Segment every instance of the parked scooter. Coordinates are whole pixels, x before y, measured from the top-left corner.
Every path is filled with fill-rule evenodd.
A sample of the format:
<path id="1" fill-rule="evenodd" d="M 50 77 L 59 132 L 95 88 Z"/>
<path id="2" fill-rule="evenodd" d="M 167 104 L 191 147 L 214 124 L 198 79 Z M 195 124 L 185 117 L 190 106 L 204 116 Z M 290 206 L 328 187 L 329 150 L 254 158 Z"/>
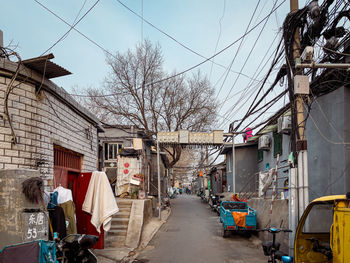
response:
<path id="1" fill-rule="evenodd" d="M 262 245 L 264 253 L 265 256 L 269 256 L 270 258 L 267 263 L 274 263 L 278 262 L 276 260 L 282 261 L 284 263 L 289 263 L 293 262 L 293 258 L 288 256 L 288 255 L 279 250 L 280 246 L 280 243 L 276 242 L 276 234 L 280 232 L 292 232 L 292 230 L 286 229 L 278 229 L 273 227 L 269 227 L 271 228 L 257 230 L 260 231 L 267 231 L 272 234 L 272 241 L 264 241 Z"/>
<path id="2" fill-rule="evenodd" d="M 96 244 L 99 238 L 98 236 L 81 234 L 71 234 L 59 241 L 56 241 L 57 255 L 57 260 L 62 263 L 78 263 L 82 262 L 97 263 L 97 259 L 90 249 Z"/>
<path id="3" fill-rule="evenodd" d="M 211 206 L 212 211 L 215 211 L 216 213 L 217 209 L 217 208 L 219 204 L 220 196 L 218 195 L 210 194 L 209 199 L 209 203 L 208 201 L 210 208 Z"/>
<path id="4" fill-rule="evenodd" d="M 215 206 L 215 210 L 218 216 L 220 216 L 220 206 L 223 201 L 225 197 L 224 195 L 219 195 L 221 196 L 218 196 L 217 202 Z"/>

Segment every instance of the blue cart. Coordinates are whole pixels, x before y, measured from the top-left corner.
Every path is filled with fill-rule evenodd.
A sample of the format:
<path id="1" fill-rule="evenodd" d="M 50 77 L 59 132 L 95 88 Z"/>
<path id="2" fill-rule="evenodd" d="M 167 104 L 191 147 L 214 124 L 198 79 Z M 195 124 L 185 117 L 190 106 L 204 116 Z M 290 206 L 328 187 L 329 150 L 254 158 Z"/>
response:
<path id="1" fill-rule="evenodd" d="M 230 231 L 255 231 L 256 229 L 257 222 L 256 218 L 257 214 L 255 210 L 249 207 L 246 202 L 228 201 L 223 201 L 220 206 L 220 220 L 223 225 L 223 237 L 227 237 Z"/>

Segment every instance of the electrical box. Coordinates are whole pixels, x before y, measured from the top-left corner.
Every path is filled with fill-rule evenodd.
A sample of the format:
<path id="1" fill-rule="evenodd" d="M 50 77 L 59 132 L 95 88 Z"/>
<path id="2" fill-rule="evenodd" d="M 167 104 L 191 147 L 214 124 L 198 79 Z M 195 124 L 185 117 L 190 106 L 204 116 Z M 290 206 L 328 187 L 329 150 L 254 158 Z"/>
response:
<path id="1" fill-rule="evenodd" d="M 258 145 L 258 149 L 261 150 L 270 150 L 270 139 L 269 135 L 263 135 L 259 137 Z"/>
<path id="2" fill-rule="evenodd" d="M 189 140 L 189 131 L 187 130 L 180 130 L 179 133 L 179 143 L 182 144 L 188 144 Z"/>
<path id="3" fill-rule="evenodd" d="M 294 93 L 300 95 L 308 95 L 309 93 L 309 80 L 308 76 L 300 75 L 296 75 L 294 78 Z"/>
<path id="4" fill-rule="evenodd" d="M 292 125 L 291 120 L 291 116 L 280 116 L 282 117 L 278 118 L 278 133 L 289 133 L 291 130 Z"/>

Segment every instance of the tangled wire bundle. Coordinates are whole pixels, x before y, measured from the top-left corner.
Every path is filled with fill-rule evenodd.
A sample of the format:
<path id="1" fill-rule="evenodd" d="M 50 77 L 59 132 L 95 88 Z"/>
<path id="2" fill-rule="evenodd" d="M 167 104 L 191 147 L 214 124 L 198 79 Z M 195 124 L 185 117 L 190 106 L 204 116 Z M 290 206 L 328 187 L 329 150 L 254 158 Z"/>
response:
<path id="1" fill-rule="evenodd" d="M 41 178 L 37 177 L 33 177 L 26 180 L 22 183 L 22 191 L 24 195 L 25 195 L 27 199 L 34 203 L 34 202 L 38 203 L 38 202 L 42 197 L 42 193 L 43 181 Z"/>

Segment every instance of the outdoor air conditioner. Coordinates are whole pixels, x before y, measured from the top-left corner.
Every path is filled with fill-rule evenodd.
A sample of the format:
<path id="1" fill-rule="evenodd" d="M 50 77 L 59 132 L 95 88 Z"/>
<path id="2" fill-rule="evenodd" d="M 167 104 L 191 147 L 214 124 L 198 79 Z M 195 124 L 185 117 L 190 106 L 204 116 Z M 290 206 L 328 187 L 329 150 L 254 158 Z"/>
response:
<path id="1" fill-rule="evenodd" d="M 117 160 L 113 160 L 115 159 L 111 160 L 105 160 L 104 163 L 104 167 L 106 168 L 110 168 L 117 167 L 118 165 L 118 164 Z"/>
<path id="2" fill-rule="evenodd" d="M 259 137 L 258 148 L 260 150 L 269 150 L 270 148 L 270 139 L 269 135 L 263 135 Z"/>
<path id="3" fill-rule="evenodd" d="M 292 125 L 291 122 L 291 116 L 280 116 L 282 117 L 278 118 L 278 133 L 289 133 L 291 130 Z"/>

